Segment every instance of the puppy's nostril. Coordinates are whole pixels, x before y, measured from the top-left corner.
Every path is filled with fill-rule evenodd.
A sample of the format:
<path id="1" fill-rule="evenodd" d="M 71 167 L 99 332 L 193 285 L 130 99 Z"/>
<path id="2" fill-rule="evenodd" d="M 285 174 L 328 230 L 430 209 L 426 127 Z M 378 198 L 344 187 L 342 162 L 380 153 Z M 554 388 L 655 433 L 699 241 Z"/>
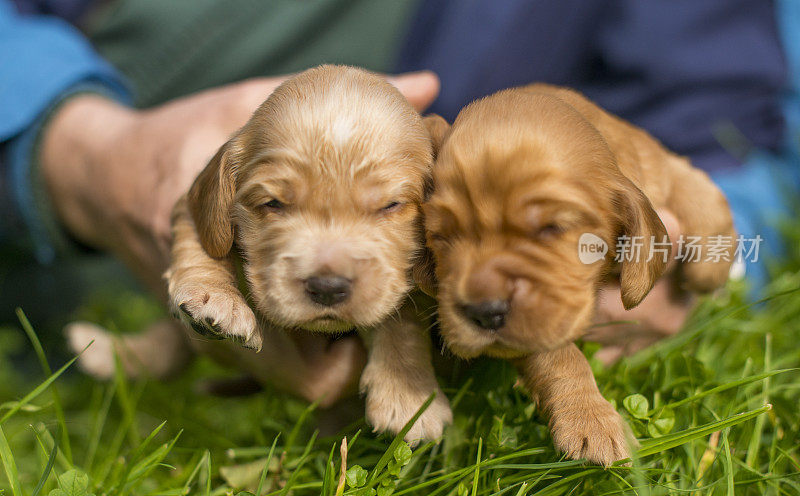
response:
<path id="1" fill-rule="evenodd" d="M 472 304 L 466 304 L 461 307 L 462 313 L 475 324 L 484 329 L 495 331 L 501 328 L 505 325 L 506 317 L 510 309 L 509 303 L 504 300 L 491 300 Z"/>
<path id="2" fill-rule="evenodd" d="M 350 296 L 351 290 L 351 282 L 346 278 L 339 276 L 315 276 L 305 280 L 304 284 L 306 293 L 310 299 L 316 303 L 327 306 L 332 306 L 343 302 Z"/>

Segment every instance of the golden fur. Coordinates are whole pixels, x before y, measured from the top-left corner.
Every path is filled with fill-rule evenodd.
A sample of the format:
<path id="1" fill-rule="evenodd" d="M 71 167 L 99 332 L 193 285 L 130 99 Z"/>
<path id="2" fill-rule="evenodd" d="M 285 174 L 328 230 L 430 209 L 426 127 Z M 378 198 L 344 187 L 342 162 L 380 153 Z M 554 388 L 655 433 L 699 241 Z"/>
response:
<path id="1" fill-rule="evenodd" d="M 436 286 L 443 335 L 449 347 L 459 356 L 472 357 L 482 354 L 515 359 L 533 396 L 550 415 L 555 445 L 573 457 L 584 457 L 606 464 L 628 455 L 620 417 L 599 394 L 586 360 L 572 343 L 591 323 L 598 288 L 618 274 L 623 304 L 628 308 L 638 305 L 666 269 L 660 254 L 648 259 L 651 238 L 661 242 L 667 233 L 654 209 L 666 208 L 675 214 L 686 236 L 734 236 L 727 200 L 703 172 L 693 168 L 687 159 L 674 155 L 644 131 L 610 115 L 573 90 L 541 84 L 503 91 L 475 102 L 463 109 L 449 130 L 439 122 L 440 150 L 434 170 L 434 193 L 424 208 L 428 242 L 436 264 L 436 281 L 421 279 L 420 286 Z M 686 290 L 709 291 L 725 283 L 731 261 L 686 263 L 678 269 Z M 465 307 L 485 301 L 501 301 L 509 310 L 501 327 L 487 331 L 465 316 Z M 583 265 L 578 258 L 578 241 L 582 233 L 593 233 L 606 242 L 610 250 L 603 261 Z M 613 261 L 618 236 L 642 236 L 642 257 L 617 264 Z"/>
<path id="2" fill-rule="evenodd" d="M 273 351 L 276 332 L 299 330 L 336 333 L 358 328 L 369 348 L 369 359 L 360 384 L 367 397 L 367 418 L 376 429 L 397 433 L 434 390 L 438 397 L 407 436 L 407 440 L 437 438 L 451 418 L 449 406 L 434 377 L 426 328 L 406 306 L 413 283 L 410 276 L 415 260 L 420 259 L 422 242 L 421 205 L 431 184 L 432 141 L 422 119 L 395 88 L 380 77 L 358 69 L 339 66 L 323 66 L 298 74 L 276 89 L 254 114 L 250 121 L 223 146 L 204 170 L 174 212 L 172 264 L 167 276 L 171 301 L 195 330 L 209 336 L 235 340 L 262 353 L 248 355 L 247 360 L 262 362 L 264 367 L 279 367 L 285 363 L 283 346 Z M 311 300 L 307 281 L 317 276 L 338 276 L 350 282 L 350 293 L 345 301 L 328 306 Z M 233 258 L 241 255 L 248 298 L 240 292 Z"/>

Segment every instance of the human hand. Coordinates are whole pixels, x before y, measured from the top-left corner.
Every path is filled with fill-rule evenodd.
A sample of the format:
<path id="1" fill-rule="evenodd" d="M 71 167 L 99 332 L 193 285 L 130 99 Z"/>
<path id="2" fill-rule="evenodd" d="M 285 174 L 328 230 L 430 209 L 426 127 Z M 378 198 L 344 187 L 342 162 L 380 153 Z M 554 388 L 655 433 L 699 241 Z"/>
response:
<path id="1" fill-rule="evenodd" d="M 587 331 L 586 339 L 602 344 L 603 348 L 596 353 L 595 357 L 606 363 L 612 363 L 624 355 L 631 354 L 677 333 L 683 326 L 696 300 L 695 296 L 678 288 L 673 276 L 676 262 L 673 258 L 668 264 L 665 272 L 642 302 L 636 307 L 630 310 L 625 310 L 621 302 L 620 289 L 617 283 L 609 284 L 601 289 L 598 296 L 594 321 L 596 325 Z M 672 213 L 661 209 L 658 213 L 667 231 L 672 244 L 673 254 L 677 249 L 677 241 L 682 233 L 677 219 Z"/>
<path id="2" fill-rule="evenodd" d="M 64 104 L 50 121 L 43 136 L 41 156 L 42 174 L 54 208 L 67 230 L 73 235 L 90 246 L 109 251 L 122 260 L 159 296 L 166 295 L 162 276 L 168 261 L 171 211 L 176 201 L 188 188 L 213 154 L 250 116 L 269 94 L 289 76 L 248 80 L 201 92 L 146 110 L 133 110 L 96 95 L 78 95 Z M 423 111 L 438 94 L 439 82 L 434 73 L 422 72 L 388 78 L 418 110 Z"/>

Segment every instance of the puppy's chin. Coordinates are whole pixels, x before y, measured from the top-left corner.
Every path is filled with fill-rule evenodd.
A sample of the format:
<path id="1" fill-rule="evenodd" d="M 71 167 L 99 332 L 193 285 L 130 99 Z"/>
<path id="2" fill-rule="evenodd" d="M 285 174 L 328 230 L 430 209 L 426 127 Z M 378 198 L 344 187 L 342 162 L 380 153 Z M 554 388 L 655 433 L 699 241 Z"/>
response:
<path id="1" fill-rule="evenodd" d="M 325 316 L 302 323 L 296 327 L 308 331 L 326 333 L 341 333 L 349 331 L 355 327 L 353 323 L 342 320 L 334 317 Z"/>
<path id="2" fill-rule="evenodd" d="M 374 289 L 367 297 L 360 297 L 332 307 L 324 307 L 306 300 L 306 296 L 297 292 L 286 291 L 280 292 L 268 291 L 263 294 L 254 293 L 258 298 L 256 305 L 262 315 L 273 324 L 281 327 L 301 329 L 314 332 L 336 333 L 349 331 L 355 328 L 373 327 L 394 314 L 411 286 L 400 282 L 393 285 L 387 281 L 387 287 Z"/>
<path id="3" fill-rule="evenodd" d="M 521 356 L 529 353 L 517 346 L 510 345 L 496 333 L 476 328 L 476 327 L 457 315 L 451 308 L 440 304 L 441 332 L 448 349 L 459 358 L 469 359 L 484 355 L 506 359 Z"/>
<path id="4" fill-rule="evenodd" d="M 450 327 L 450 332 L 442 331 L 443 336 L 448 348 L 458 357 L 466 359 L 474 358 L 483 355 L 503 359 L 513 359 L 558 348 L 567 344 L 574 339 L 561 339 L 557 341 L 549 341 L 545 343 L 533 340 L 526 342 L 522 342 L 506 338 L 500 335 L 493 334 L 488 331 L 476 329 L 470 324 L 463 322 L 458 331 L 454 331 Z"/>
<path id="5" fill-rule="evenodd" d="M 500 342 L 494 341 L 488 344 L 477 341 L 479 340 L 461 339 L 457 339 L 450 341 L 446 339 L 448 348 L 457 356 L 464 359 L 471 359 L 480 356 L 486 356 L 508 360 L 530 355 L 534 351 L 525 351 L 521 349 L 509 346 Z"/>

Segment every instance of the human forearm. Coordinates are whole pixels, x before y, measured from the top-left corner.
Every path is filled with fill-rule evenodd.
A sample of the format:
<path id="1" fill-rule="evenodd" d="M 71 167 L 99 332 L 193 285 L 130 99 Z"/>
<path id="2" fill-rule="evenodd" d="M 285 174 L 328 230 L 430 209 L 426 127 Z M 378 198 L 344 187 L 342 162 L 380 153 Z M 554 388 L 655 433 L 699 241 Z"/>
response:
<path id="1" fill-rule="evenodd" d="M 113 172 L 103 158 L 113 155 L 120 140 L 124 139 L 124 129 L 132 123 L 135 112 L 109 99 L 96 95 L 85 94 L 76 96 L 63 104 L 47 125 L 42 137 L 40 155 L 42 178 L 57 216 L 69 232 L 78 239 L 93 247 L 109 249 L 108 229 L 112 228 L 115 199 L 110 197 L 118 192 L 112 183 Z"/>

